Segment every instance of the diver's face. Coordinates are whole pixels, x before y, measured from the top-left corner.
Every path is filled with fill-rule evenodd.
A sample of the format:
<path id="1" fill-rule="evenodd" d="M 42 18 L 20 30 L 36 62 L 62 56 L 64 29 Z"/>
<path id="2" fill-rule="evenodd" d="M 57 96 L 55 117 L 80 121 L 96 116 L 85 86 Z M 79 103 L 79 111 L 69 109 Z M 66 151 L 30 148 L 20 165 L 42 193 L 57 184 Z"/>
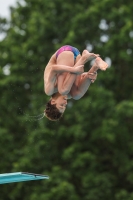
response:
<path id="1" fill-rule="evenodd" d="M 52 104 L 56 104 L 56 108 L 62 113 L 65 111 L 67 104 L 67 96 L 65 95 L 60 95 L 55 98 L 52 98 L 51 103 Z"/>

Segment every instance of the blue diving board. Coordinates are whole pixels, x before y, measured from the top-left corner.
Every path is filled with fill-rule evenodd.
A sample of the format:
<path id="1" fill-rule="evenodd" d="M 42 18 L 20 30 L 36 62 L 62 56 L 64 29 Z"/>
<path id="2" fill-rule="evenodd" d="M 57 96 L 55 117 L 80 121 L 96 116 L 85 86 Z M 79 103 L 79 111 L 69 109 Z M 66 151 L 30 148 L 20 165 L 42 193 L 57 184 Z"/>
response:
<path id="1" fill-rule="evenodd" d="M 17 172 L 15 173 L 8 173 L 0 174 L 0 184 L 11 183 L 16 182 L 29 181 L 36 180 L 49 179 L 49 176 L 45 175 L 31 173 L 25 172 Z"/>

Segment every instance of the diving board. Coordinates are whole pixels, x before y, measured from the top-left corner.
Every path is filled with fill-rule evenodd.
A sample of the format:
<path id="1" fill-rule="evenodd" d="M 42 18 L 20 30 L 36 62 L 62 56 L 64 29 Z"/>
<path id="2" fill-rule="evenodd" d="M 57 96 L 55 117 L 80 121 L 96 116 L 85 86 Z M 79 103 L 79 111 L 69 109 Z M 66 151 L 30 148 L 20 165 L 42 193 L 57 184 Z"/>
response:
<path id="1" fill-rule="evenodd" d="M 49 179 L 49 176 L 45 175 L 31 173 L 25 172 L 16 172 L 14 173 L 8 173 L 0 174 L 0 184 L 3 184 L 16 182 L 29 181 L 36 180 Z"/>

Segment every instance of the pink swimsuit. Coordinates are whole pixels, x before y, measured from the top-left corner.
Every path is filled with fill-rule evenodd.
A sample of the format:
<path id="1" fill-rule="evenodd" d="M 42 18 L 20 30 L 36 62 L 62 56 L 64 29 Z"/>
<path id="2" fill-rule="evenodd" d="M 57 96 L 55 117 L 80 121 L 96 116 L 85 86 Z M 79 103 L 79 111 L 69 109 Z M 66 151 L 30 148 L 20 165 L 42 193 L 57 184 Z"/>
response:
<path id="1" fill-rule="evenodd" d="M 63 52 L 64 51 L 69 51 L 73 52 L 74 56 L 74 59 L 76 59 L 76 58 L 80 53 L 78 49 L 69 45 L 64 45 L 66 46 L 63 46 L 58 50 L 56 54 L 56 59 L 59 55 L 59 54 Z"/>

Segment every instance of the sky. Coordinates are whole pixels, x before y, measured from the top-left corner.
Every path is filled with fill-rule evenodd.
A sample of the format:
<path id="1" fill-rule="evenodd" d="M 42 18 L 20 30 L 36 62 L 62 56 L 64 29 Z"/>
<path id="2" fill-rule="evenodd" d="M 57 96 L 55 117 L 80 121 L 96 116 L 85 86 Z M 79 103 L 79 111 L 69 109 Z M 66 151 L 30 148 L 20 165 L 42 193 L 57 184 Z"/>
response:
<path id="1" fill-rule="evenodd" d="M 10 11 L 9 7 L 11 6 L 15 6 L 15 5 L 17 1 L 18 0 L 0 0 L 0 17 L 4 17 L 9 19 L 10 17 Z M 0 33 L 0 41 L 5 37 L 5 33 Z"/>
<path id="2" fill-rule="evenodd" d="M 0 17 L 4 17 L 9 18 L 10 14 L 9 8 L 10 6 L 14 6 L 16 2 L 16 0 L 0 0 Z"/>

